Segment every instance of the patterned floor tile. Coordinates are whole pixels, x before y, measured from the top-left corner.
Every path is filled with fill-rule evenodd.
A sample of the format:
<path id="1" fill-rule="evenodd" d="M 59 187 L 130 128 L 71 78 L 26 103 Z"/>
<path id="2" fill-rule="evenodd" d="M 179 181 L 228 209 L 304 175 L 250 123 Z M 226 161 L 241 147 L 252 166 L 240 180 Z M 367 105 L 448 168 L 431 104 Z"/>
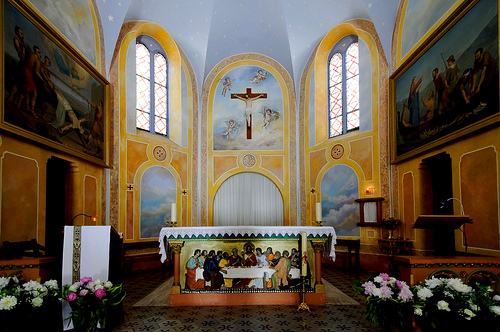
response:
<path id="1" fill-rule="evenodd" d="M 125 320 L 112 332 L 175 332 L 187 331 L 206 332 L 224 331 L 233 332 L 248 332 L 258 331 L 281 332 L 309 331 L 314 332 L 346 331 L 361 332 L 374 332 L 378 330 L 364 318 L 365 306 L 365 298 L 352 289 L 355 280 L 365 281 L 373 273 L 350 273 L 340 269 L 325 266 L 322 270 L 323 278 L 348 296 L 360 303 L 359 305 L 341 305 L 311 306 L 310 311 L 300 310 L 294 306 L 228 306 L 206 307 L 134 307 L 133 305 L 145 297 L 170 278 L 174 272 L 168 270 L 141 272 L 124 279 L 124 287 L 127 293 L 124 303 Z"/>

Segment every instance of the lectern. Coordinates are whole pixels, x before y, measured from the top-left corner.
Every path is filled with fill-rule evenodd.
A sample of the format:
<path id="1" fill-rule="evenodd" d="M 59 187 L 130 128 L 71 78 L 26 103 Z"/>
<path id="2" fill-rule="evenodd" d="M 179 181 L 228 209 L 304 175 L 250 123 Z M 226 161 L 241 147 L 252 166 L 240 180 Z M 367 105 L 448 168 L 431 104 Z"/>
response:
<path id="1" fill-rule="evenodd" d="M 434 248 L 437 256 L 449 256 L 455 254 L 455 244 L 454 231 L 464 224 L 472 224 L 471 218 L 467 215 L 420 215 L 413 226 L 414 229 L 432 229 L 434 232 Z"/>

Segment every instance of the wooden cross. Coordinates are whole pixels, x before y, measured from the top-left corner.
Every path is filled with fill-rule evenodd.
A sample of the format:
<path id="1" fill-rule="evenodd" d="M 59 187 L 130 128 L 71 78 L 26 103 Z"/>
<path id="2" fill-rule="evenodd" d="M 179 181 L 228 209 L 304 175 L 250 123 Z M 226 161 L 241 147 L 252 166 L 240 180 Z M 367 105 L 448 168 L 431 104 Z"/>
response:
<path id="1" fill-rule="evenodd" d="M 231 99 L 239 99 L 245 102 L 246 106 L 245 107 L 245 111 L 247 123 L 247 139 L 251 139 L 252 137 L 252 133 L 251 128 L 252 130 L 252 102 L 255 100 L 262 98 L 262 99 L 266 99 L 267 97 L 267 93 L 263 93 L 259 94 L 255 93 L 252 93 L 251 88 L 247 88 L 245 93 L 235 94 L 231 94 Z"/>

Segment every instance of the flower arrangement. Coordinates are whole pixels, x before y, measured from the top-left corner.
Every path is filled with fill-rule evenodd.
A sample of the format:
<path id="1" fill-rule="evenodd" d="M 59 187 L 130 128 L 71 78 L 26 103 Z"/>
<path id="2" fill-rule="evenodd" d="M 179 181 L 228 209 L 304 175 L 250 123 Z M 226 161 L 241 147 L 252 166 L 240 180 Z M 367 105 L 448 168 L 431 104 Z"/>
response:
<path id="1" fill-rule="evenodd" d="M 355 282 L 353 288 L 359 293 L 366 296 L 366 317 L 383 331 L 403 330 L 407 328 L 414 330 L 407 325 L 412 319 L 414 314 L 416 324 L 424 331 L 443 331 L 447 330 L 460 331 L 500 331 L 500 295 L 489 286 L 485 286 L 477 283 L 474 287 L 464 284 L 460 278 L 430 278 L 410 288 L 404 281 L 400 281 L 382 272 L 378 276 L 369 278 L 365 283 Z"/>
<path id="2" fill-rule="evenodd" d="M 367 296 L 366 305 L 366 317 L 373 323 L 379 326 L 382 331 L 391 331 L 395 328 L 402 328 L 404 324 L 405 314 L 410 308 L 411 301 L 414 295 L 409 286 L 403 281 L 398 280 L 385 273 L 381 273 L 378 276 L 369 278 L 369 280 L 364 283 L 357 281 L 353 288 L 360 294 Z"/>
<path id="3" fill-rule="evenodd" d="M 93 281 L 91 277 L 83 277 L 80 281 L 73 284 L 64 286 L 62 292 L 62 299 L 68 302 L 72 310 L 69 318 L 75 327 L 80 328 L 87 332 L 95 330 L 98 322 L 103 327 L 106 321 L 106 310 L 111 306 L 115 306 L 121 303 L 126 295 L 126 292 L 122 289 L 122 284 L 114 285 L 109 281 L 103 282 L 98 279 Z"/>
<path id="4" fill-rule="evenodd" d="M 26 307 L 39 308 L 45 303 L 57 300 L 59 299 L 60 291 L 58 284 L 56 280 L 49 280 L 42 284 L 36 281 L 31 280 L 23 284 L 22 285 L 17 277 L 0 277 L 0 310 L 10 311 L 20 308 L 26 309 Z"/>
<path id="5" fill-rule="evenodd" d="M 481 285 L 476 283 L 475 287 L 464 284 L 461 279 L 455 278 L 435 278 L 433 277 L 413 287 L 414 299 L 413 304 L 414 312 L 417 322 L 426 330 L 433 330 L 437 331 L 444 330 L 469 331 L 500 331 L 500 296 L 488 286 Z"/>
<path id="6" fill-rule="evenodd" d="M 43 283 L 31 280 L 27 282 L 23 282 L 15 276 L 10 276 L 6 277 L 0 277 L 0 331 L 6 331 L 30 329 L 33 324 L 43 318 L 47 325 L 57 322 L 57 316 L 52 314 L 54 311 L 54 305 L 60 304 L 60 289 L 56 280 L 50 280 Z"/>

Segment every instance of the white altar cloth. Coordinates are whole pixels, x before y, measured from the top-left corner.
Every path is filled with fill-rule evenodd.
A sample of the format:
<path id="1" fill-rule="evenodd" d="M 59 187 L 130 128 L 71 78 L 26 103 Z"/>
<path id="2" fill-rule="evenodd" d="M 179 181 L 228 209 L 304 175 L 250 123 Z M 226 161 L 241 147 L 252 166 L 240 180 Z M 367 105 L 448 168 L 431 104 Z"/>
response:
<path id="1" fill-rule="evenodd" d="M 329 226 L 311 226 L 313 227 L 305 226 L 214 226 L 212 227 L 165 227 L 161 229 L 159 237 L 161 260 L 162 264 L 166 259 L 166 252 L 165 243 L 168 247 L 168 240 L 190 238 L 194 239 L 213 235 L 218 236 L 234 236 L 249 237 L 281 235 L 282 236 L 295 236 L 300 237 L 301 232 L 306 232 L 309 240 L 319 237 L 328 237 L 329 240 L 326 245 L 327 251 L 329 248 L 329 256 L 335 260 L 335 254 L 336 234 L 334 228 Z M 167 239 L 164 244 L 163 238 Z"/>

